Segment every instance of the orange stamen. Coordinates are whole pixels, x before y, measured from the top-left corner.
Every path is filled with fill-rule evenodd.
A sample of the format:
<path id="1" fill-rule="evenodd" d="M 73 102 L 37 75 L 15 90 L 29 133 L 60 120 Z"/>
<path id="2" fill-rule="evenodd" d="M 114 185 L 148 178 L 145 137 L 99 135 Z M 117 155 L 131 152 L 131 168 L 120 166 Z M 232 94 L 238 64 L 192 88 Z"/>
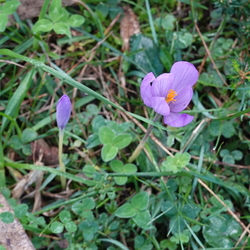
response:
<path id="1" fill-rule="evenodd" d="M 171 88 L 168 92 L 168 93 L 165 100 L 166 100 L 167 103 L 172 103 L 170 102 L 174 103 L 176 100 L 175 98 L 174 100 L 175 96 L 179 95 L 173 90 Z"/>

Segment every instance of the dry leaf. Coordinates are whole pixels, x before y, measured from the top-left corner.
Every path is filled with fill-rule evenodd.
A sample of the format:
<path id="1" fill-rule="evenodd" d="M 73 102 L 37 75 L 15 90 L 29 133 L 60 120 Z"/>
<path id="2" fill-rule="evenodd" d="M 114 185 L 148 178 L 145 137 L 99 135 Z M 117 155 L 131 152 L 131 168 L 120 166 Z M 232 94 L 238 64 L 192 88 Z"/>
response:
<path id="1" fill-rule="evenodd" d="M 120 34 L 122 38 L 124 43 L 123 46 L 123 51 L 125 50 L 129 50 L 129 41 L 130 37 L 141 32 L 140 29 L 140 27 L 138 19 L 136 15 L 133 11 L 129 6 L 124 6 L 123 8 L 124 12 L 124 16 L 121 21 L 120 28 Z"/>

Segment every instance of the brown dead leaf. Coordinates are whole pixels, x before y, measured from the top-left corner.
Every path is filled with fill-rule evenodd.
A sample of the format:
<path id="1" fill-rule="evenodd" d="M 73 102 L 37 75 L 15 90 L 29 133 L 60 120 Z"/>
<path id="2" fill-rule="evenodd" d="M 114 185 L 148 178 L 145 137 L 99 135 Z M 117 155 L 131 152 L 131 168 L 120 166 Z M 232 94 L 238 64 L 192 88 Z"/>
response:
<path id="1" fill-rule="evenodd" d="M 124 14 L 124 16 L 121 21 L 120 28 L 120 34 L 123 40 L 123 51 L 125 50 L 129 50 L 129 41 L 130 37 L 141 32 L 140 29 L 140 25 L 138 19 L 136 15 L 133 11 L 129 6 L 123 6 Z"/>
<path id="2" fill-rule="evenodd" d="M 31 143 L 32 154 L 32 158 L 33 162 L 39 161 L 38 160 L 40 155 L 42 154 L 43 156 L 41 160 L 42 163 L 46 166 L 57 165 L 58 163 L 58 148 L 56 147 L 49 147 L 45 140 L 41 139 L 40 139 Z"/>

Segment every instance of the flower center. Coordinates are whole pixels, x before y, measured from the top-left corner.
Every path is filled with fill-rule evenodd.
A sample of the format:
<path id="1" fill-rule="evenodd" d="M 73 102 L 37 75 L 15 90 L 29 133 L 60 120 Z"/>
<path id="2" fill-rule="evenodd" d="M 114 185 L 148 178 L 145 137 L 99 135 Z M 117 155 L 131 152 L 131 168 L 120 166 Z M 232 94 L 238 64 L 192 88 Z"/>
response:
<path id="1" fill-rule="evenodd" d="M 168 93 L 165 100 L 166 100 L 167 103 L 171 103 L 172 102 L 173 104 L 176 100 L 175 98 L 174 100 L 175 96 L 179 95 L 172 89 L 171 88 L 168 92 Z"/>

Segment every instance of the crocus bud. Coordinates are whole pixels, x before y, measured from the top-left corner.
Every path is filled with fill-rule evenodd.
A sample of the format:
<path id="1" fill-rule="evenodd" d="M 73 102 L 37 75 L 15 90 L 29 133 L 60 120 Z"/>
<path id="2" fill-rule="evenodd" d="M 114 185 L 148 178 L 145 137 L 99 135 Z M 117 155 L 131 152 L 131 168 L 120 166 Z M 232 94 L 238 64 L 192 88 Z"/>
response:
<path id="1" fill-rule="evenodd" d="M 71 112 L 71 102 L 68 96 L 67 95 L 63 95 L 58 102 L 56 108 L 56 114 L 57 126 L 61 129 L 63 130 L 66 126 L 69 120 Z"/>

